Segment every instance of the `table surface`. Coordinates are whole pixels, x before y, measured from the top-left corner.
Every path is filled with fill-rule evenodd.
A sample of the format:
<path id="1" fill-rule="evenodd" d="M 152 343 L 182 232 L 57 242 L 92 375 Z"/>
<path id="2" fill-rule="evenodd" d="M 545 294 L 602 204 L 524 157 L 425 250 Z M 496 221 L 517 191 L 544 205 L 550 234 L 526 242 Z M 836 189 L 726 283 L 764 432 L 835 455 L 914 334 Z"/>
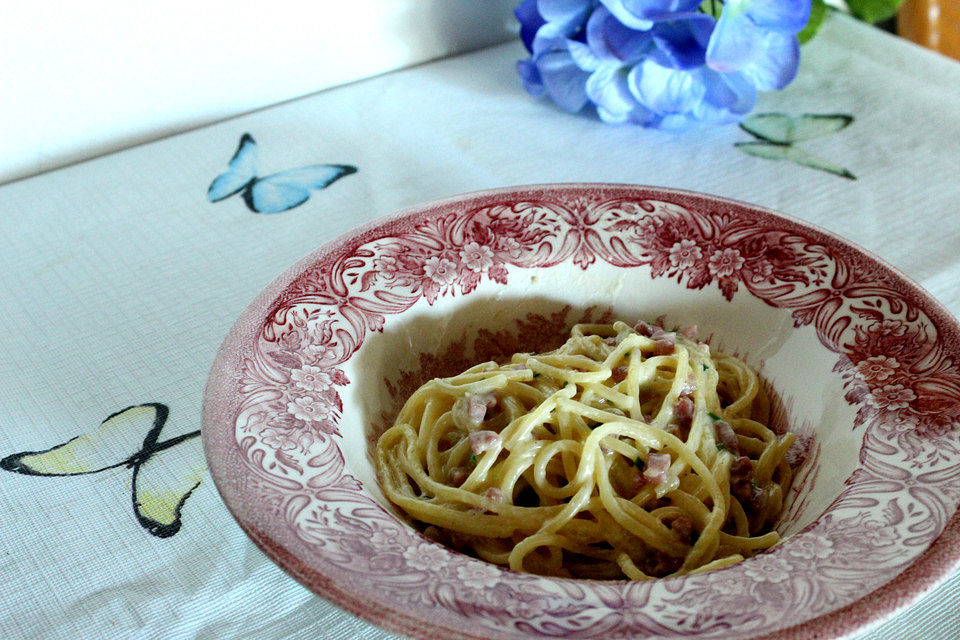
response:
<path id="1" fill-rule="evenodd" d="M 0 636 L 7 638 L 119 637 L 132 638 L 304 638 L 380 640 L 396 637 L 307 592 L 269 561 L 243 534 L 222 504 L 204 465 L 197 435 L 204 384 L 216 351 L 233 321 L 258 292 L 297 259 L 341 233 L 399 208 L 463 192 L 515 184 L 598 181 L 646 184 L 708 192 L 773 208 L 837 232 L 899 268 L 960 316 L 960 64 L 836 14 L 805 50 L 800 76 L 786 91 L 763 96 L 757 112 L 850 115 L 853 123 L 839 132 L 806 141 L 802 149 L 849 171 L 855 180 L 797 164 L 752 157 L 733 145 L 752 138 L 738 126 L 677 133 L 605 125 L 592 117 L 566 114 L 523 93 L 513 69 L 523 47 L 511 43 L 374 78 L 0 188 L 0 459 L 13 460 L 19 452 L 45 450 L 84 434 L 85 456 L 54 459 L 49 476 L 0 471 L 0 569 Z M 239 194 L 211 203 L 207 186 L 223 172 L 244 133 L 258 145 L 257 176 L 319 163 L 348 164 L 358 169 L 281 215 L 257 214 Z M 902 613 L 859 636 L 866 640 L 909 637 L 960 638 L 960 572 Z M 141 432 L 98 430 L 103 421 L 123 408 L 146 403 L 159 405 L 160 443 L 180 436 L 180 445 L 164 448 Z M 192 488 L 173 525 L 146 527 L 133 509 L 133 472 L 154 491 L 148 503 L 173 514 L 182 494 L 163 483 L 172 477 Z"/>

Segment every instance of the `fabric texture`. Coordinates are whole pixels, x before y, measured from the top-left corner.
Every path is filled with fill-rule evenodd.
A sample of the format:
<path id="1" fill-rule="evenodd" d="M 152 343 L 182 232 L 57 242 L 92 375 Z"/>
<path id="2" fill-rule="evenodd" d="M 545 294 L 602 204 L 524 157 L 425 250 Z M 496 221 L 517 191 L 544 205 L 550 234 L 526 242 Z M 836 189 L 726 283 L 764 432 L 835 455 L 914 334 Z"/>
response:
<path id="1" fill-rule="evenodd" d="M 567 114 L 523 92 L 513 67 L 525 54 L 519 41 L 377 77 L 0 188 L 0 458 L 6 461 L 0 472 L 0 636 L 7 638 L 322 638 L 326 640 L 385 640 L 397 637 L 306 591 L 267 559 L 246 537 L 225 509 L 204 466 L 196 434 L 208 368 L 232 322 L 257 293 L 296 260 L 345 231 L 406 206 L 477 189 L 545 182 L 629 182 L 703 191 L 767 206 L 838 233 L 884 259 L 924 286 L 955 315 L 960 315 L 960 153 L 960 65 L 841 16 L 834 16 L 804 50 L 800 74 L 785 92 L 763 95 L 757 110 L 799 120 L 803 114 L 850 116 L 843 128 L 779 146 L 792 149 L 771 160 L 772 148 L 734 146 L 763 140 L 736 126 L 669 132 L 606 125 L 593 116 Z M 252 170 L 273 207 L 299 199 L 274 174 L 321 163 L 355 167 L 325 187 L 301 186 L 308 197 L 279 214 L 256 213 L 241 191 L 212 203 L 206 189 L 227 168 L 244 132 L 257 141 Z M 911 637 L 960 638 L 960 572 L 917 604 L 861 636 L 865 640 Z M 46 450 L 83 434 L 90 436 L 58 456 L 16 456 L 22 452 Z M 177 511 L 177 493 L 164 482 L 190 488 L 199 462 L 198 483 Z M 144 426 L 134 437 L 109 430 L 119 423 Z M 147 403 L 161 405 L 118 415 L 123 409 Z M 170 516 L 164 527 L 141 523 Z"/>

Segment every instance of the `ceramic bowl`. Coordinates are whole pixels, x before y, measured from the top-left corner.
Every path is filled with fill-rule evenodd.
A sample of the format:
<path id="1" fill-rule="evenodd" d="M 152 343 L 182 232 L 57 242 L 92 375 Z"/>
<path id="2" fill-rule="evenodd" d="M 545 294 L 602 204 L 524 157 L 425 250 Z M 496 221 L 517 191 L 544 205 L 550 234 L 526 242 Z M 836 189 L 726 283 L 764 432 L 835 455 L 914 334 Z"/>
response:
<path id="1" fill-rule="evenodd" d="M 204 405 L 203 442 L 216 485 L 239 524 L 268 555 L 304 585 L 353 613 L 411 637 L 428 639 L 837 637 L 879 621 L 930 588 L 957 564 L 960 551 L 933 545 L 955 515 L 960 499 L 960 372 L 960 326 L 928 293 L 875 257 L 822 229 L 759 207 L 702 194 L 628 185 L 575 184 L 516 187 L 469 194 L 405 210 L 338 238 L 290 268 L 251 304 L 232 328 L 212 368 Z M 372 446 L 412 390 L 434 375 L 450 375 L 490 356 L 542 349 L 559 341 L 573 323 L 584 320 L 660 318 L 669 326 L 696 324 L 715 350 L 736 354 L 755 367 L 776 395 L 777 420 L 801 437 L 803 458 L 778 529 L 784 540 L 773 549 L 729 568 L 701 574 L 643 582 L 571 580 L 516 573 L 461 555 L 424 538 L 383 498 L 371 460 Z"/>

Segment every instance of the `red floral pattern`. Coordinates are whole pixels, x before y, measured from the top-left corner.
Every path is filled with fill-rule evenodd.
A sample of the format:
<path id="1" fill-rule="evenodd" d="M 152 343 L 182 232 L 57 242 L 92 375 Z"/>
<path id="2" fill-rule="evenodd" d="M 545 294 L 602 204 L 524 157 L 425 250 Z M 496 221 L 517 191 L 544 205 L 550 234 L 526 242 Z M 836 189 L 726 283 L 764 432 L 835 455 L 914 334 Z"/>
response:
<path id="1" fill-rule="evenodd" d="M 228 366 L 241 370 L 240 381 L 230 388 L 233 448 L 222 455 L 242 461 L 230 468 L 240 485 L 223 494 L 246 527 L 267 527 L 270 534 L 251 534 L 289 569 L 315 589 L 368 617 L 388 611 L 387 624 L 415 636 L 604 638 L 648 634 L 690 637 L 727 637 L 772 631 L 841 608 L 892 579 L 935 539 L 960 501 L 960 457 L 956 429 L 960 416 L 958 325 L 912 286 L 831 236 L 772 214 L 727 201 L 674 192 L 590 186 L 491 193 L 468 197 L 373 226 L 314 256 L 270 304 L 256 341 Z M 740 291 L 790 312 L 797 326 L 812 325 L 824 346 L 838 354 L 837 366 L 864 433 L 860 467 L 847 482 L 847 489 L 815 524 L 774 551 L 723 571 L 641 584 L 573 582 L 503 572 L 450 552 L 424 540 L 379 507 L 348 472 L 336 438 L 343 405 L 337 388 L 349 383 L 341 367 L 372 332 L 422 299 L 434 305 L 441 297 L 470 294 L 483 279 L 506 285 L 511 267 L 548 268 L 568 260 L 587 271 L 598 259 L 617 267 L 648 267 L 654 278 L 668 277 L 693 290 L 715 285 L 729 301 Z M 320 577 L 341 572 L 351 575 L 347 592 Z M 358 605 L 376 594 L 379 602 Z"/>

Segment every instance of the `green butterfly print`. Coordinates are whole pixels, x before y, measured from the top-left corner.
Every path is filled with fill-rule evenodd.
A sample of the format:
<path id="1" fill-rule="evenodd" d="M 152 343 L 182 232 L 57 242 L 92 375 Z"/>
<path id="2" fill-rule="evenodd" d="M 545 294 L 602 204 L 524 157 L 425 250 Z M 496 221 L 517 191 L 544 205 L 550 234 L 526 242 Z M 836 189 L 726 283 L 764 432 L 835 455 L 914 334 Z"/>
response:
<path id="1" fill-rule="evenodd" d="M 758 140 L 735 143 L 735 147 L 748 154 L 767 159 L 792 161 L 800 165 L 827 172 L 847 179 L 856 180 L 856 176 L 839 164 L 812 154 L 794 145 L 797 143 L 832 134 L 844 129 L 854 121 L 853 116 L 844 114 L 805 114 L 795 117 L 780 113 L 765 113 L 752 116 L 741 123 L 740 127 Z"/>
<path id="2" fill-rule="evenodd" d="M 159 439 L 169 413 L 167 406 L 159 403 L 148 403 L 129 407 L 109 416 L 93 431 L 46 450 L 21 452 L 0 459 L 0 469 L 32 476 L 72 476 L 94 474 L 111 469 L 132 468 L 132 500 L 134 513 L 140 525 L 152 535 L 162 538 L 173 536 L 181 529 L 181 511 L 185 502 L 200 483 L 206 468 L 198 430 L 161 441 Z"/>

